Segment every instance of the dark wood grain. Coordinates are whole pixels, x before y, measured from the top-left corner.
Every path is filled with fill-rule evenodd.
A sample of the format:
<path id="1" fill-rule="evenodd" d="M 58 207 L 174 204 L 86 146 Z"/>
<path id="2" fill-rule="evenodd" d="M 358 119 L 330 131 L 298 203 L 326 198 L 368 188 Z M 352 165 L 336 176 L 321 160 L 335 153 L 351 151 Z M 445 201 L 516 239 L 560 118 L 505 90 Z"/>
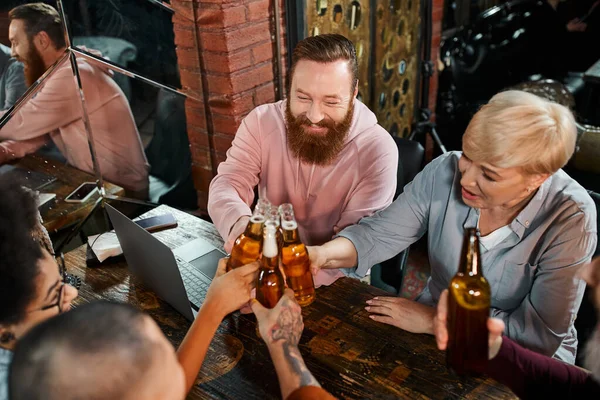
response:
<path id="1" fill-rule="evenodd" d="M 478 378 L 460 379 L 450 374 L 445 367 L 444 354 L 437 350 L 433 336 L 414 334 L 372 321 L 364 309 L 366 299 L 386 293 L 374 287 L 350 278 L 342 278 L 330 286 L 317 289 L 317 300 L 303 310 L 305 328 L 300 344 L 300 349 L 310 370 L 325 388 L 340 399 L 387 399 L 400 398 L 423 399 L 509 399 L 516 398 L 508 389 L 490 379 Z M 255 317 L 235 312 L 223 321 L 213 341 L 197 382 L 187 399 L 276 399 L 280 397 L 277 378 L 266 347 L 255 333 Z M 157 322 L 174 346 L 178 346 L 191 324 L 129 273 L 125 262 L 94 268 L 85 267 L 85 247 L 81 247 L 65 255 L 69 271 L 81 277 L 84 281 L 75 304 L 80 304 L 99 299 L 128 302 L 148 312 Z M 154 234 L 172 249 L 196 236 L 202 236 L 217 246 L 222 246 L 222 241 L 213 225 L 188 214 L 162 205 L 141 217 L 171 212 L 178 221 L 178 228 Z"/>
<path id="2" fill-rule="evenodd" d="M 55 204 L 43 212 L 42 217 L 44 221 L 44 225 L 48 231 L 52 233 L 76 223 L 88 215 L 99 196 L 98 192 L 93 195 L 86 201 L 82 203 L 65 203 L 64 198 L 66 197 L 81 184 L 85 182 L 96 182 L 96 177 L 73 167 L 39 155 L 32 154 L 25 157 L 14 163 L 15 167 L 22 168 L 31 171 L 41 172 L 57 178 L 57 180 L 44 187 L 41 191 L 44 193 L 52 193 L 56 194 Z M 104 182 L 104 187 L 107 194 L 121 196 L 125 193 L 123 188 L 105 181 Z"/>

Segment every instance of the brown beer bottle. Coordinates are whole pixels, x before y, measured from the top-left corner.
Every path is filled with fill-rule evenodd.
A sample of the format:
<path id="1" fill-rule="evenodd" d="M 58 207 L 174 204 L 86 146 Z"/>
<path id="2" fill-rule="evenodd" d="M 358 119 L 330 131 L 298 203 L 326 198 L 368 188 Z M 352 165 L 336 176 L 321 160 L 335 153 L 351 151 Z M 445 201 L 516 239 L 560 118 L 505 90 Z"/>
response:
<path id="1" fill-rule="evenodd" d="M 447 363 L 448 367 L 460 375 L 471 373 L 477 374 L 484 372 L 488 359 L 488 335 L 487 322 L 490 312 L 491 291 L 489 284 L 483 275 L 481 268 L 481 259 L 479 245 L 479 231 L 474 228 L 467 228 L 465 234 L 459 270 L 450 282 L 448 301 L 448 332 Z"/>
<path id="2" fill-rule="evenodd" d="M 259 259 L 263 240 L 263 227 L 270 205 L 267 201 L 260 199 L 258 202 L 245 230 L 235 241 L 229 258 L 226 265 L 226 271 L 246 265 Z"/>
<path id="3" fill-rule="evenodd" d="M 300 306 L 304 306 L 308 305 L 314 301 L 316 296 L 312 273 L 310 270 L 310 261 L 308 252 L 305 245 L 301 241 L 299 235 L 292 204 L 284 204 L 279 207 L 281 218 L 281 225 L 283 233 L 282 262 L 288 286 L 294 291 L 295 297 Z"/>
<path id="4" fill-rule="evenodd" d="M 279 255 L 276 237 L 276 229 L 275 225 L 271 223 L 267 223 L 264 227 L 264 234 L 261 263 L 257 279 L 256 288 L 256 299 L 265 307 L 270 309 L 275 307 L 277 303 L 283 295 L 285 287 L 284 279 L 279 266 Z"/>

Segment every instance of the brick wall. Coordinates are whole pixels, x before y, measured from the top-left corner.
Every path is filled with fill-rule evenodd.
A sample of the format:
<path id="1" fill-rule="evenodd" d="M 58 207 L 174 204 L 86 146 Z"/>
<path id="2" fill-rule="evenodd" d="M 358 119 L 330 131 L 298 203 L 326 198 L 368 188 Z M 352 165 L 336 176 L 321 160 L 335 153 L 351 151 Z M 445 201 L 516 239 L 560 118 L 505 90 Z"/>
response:
<path id="1" fill-rule="evenodd" d="M 174 0 L 170 3 L 178 11 L 173 18 L 175 38 L 183 88 L 199 100 L 188 99 L 186 105 L 187 123 L 193 161 L 192 169 L 199 200 L 199 210 L 205 212 L 209 185 L 219 163 L 224 160 L 241 120 L 255 107 L 276 100 L 276 64 L 274 60 L 274 31 L 271 0 Z M 285 63 L 285 40 L 282 40 L 282 57 Z M 282 32 L 285 33 L 284 21 L 280 16 Z M 284 1 L 280 0 L 281 12 L 284 13 Z"/>
<path id="2" fill-rule="evenodd" d="M 276 63 L 274 59 L 274 31 L 272 13 L 272 1 L 280 1 L 281 15 L 279 19 L 282 33 L 282 63 L 285 77 L 286 53 L 284 11 L 284 0 L 172 0 L 171 4 L 178 11 L 173 18 L 178 58 L 183 88 L 198 100 L 188 99 L 186 105 L 188 131 L 193 161 L 192 169 L 199 200 L 199 211 L 206 211 L 209 183 L 216 173 L 217 165 L 223 161 L 242 119 L 255 107 L 276 100 Z M 432 58 L 437 61 L 439 54 L 443 0 L 434 0 L 433 11 L 434 17 Z M 430 104 L 434 108 L 437 89 L 437 73 L 431 81 Z"/>

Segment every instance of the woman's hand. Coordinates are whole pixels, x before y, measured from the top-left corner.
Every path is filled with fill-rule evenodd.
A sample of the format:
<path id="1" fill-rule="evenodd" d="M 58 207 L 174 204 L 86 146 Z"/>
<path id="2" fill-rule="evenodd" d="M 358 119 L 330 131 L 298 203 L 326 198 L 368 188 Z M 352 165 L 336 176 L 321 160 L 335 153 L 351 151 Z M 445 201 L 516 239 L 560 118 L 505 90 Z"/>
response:
<path id="1" fill-rule="evenodd" d="M 368 306 L 364 308 L 372 314 L 368 317 L 378 322 L 389 324 L 410 332 L 417 333 L 424 333 L 433 334 L 433 318 L 435 314 L 435 309 L 408 299 L 397 297 L 377 297 L 367 301 Z"/>
<path id="2" fill-rule="evenodd" d="M 441 295 L 437 307 L 437 312 L 434 318 L 434 332 L 439 350 L 444 350 L 447 348 L 448 338 L 447 322 L 448 304 L 448 290 L 444 290 Z M 504 322 L 502 320 L 495 318 L 489 318 L 487 324 L 489 332 L 489 359 L 493 359 L 498 353 L 502 343 L 502 336 L 505 326 Z"/>
<path id="3" fill-rule="evenodd" d="M 327 260 L 323 246 L 307 246 L 307 251 L 309 255 L 310 261 L 311 263 L 310 268 L 313 275 L 317 275 L 320 269 L 324 268 L 325 264 Z"/>
<path id="4" fill-rule="evenodd" d="M 232 312 L 235 311 L 248 304 L 251 298 L 251 290 L 254 288 L 259 267 L 259 262 L 254 262 L 232 270 L 226 273 L 226 266 L 227 258 L 223 258 L 219 262 L 215 276 L 207 292 L 205 303 L 216 304 L 223 317 Z"/>

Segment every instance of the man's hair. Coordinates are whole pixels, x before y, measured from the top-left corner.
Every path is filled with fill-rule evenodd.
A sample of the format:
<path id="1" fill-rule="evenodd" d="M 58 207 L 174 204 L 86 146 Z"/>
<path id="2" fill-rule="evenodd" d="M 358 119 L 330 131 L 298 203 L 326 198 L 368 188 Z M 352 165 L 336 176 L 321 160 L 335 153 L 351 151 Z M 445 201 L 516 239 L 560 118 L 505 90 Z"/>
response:
<path id="1" fill-rule="evenodd" d="M 355 47 L 351 41 L 345 37 L 339 34 L 323 34 L 306 38 L 299 42 L 294 49 L 292 56 L 292 61 L 287 82 L 288 95 L 290 93 L 293 74 L 297 63 L 302 60 L 308 60 L 320 63 L 328 63 L 343 60 L 348 62 L 348 67 L 352 75 L 352 83 L 351 90 L 354 91 L 358 82 L 358 64 Z"/>
<path id="2" fill-rule="evenodd" d="M 129 305 L 105 302 L 94 302 L 50 319 L 34 327 L 21 339 L 17 342 L 9 376 L 10 400 L 35 400 L 39 399 L 52 400 L 72 400 L 77 399 L 100 400 L 127 399 L 135 397 L 133 393 L 137 383 L 142 382 L 146 373 L 151 370 L 155 344 L 152 340 L 146 337 L 143 327 L 145 314 Z"/>
<path id="3" fill-rule="evenodd" d="M 22 187 L 18 183 L 3 177 L 0 181 L 0 325 L 8 325 L 17 323 L 25 318 L 27 307 L 37 296 L 37 278 L 39 274 L 39 268 L 38 261 L 43 258 L 41 245 L 33 237 L 32 233 L 38 223 L 38 214 L 35 195 Z"/>
<path id="4" fill-rule="evenodd" d="M 25 30 L 27 35 L 30 40 L 36 35 L 42 31 L 46 32 L 57 50 L 66 47 L 66 43 L 63 28 L 62 21 L 56 9 L 49 5 L 42 3 L 32 3 L 26 4 L 13 8 L 9 13 L 10 20 L 23 20 L 25 25 Z"/>

